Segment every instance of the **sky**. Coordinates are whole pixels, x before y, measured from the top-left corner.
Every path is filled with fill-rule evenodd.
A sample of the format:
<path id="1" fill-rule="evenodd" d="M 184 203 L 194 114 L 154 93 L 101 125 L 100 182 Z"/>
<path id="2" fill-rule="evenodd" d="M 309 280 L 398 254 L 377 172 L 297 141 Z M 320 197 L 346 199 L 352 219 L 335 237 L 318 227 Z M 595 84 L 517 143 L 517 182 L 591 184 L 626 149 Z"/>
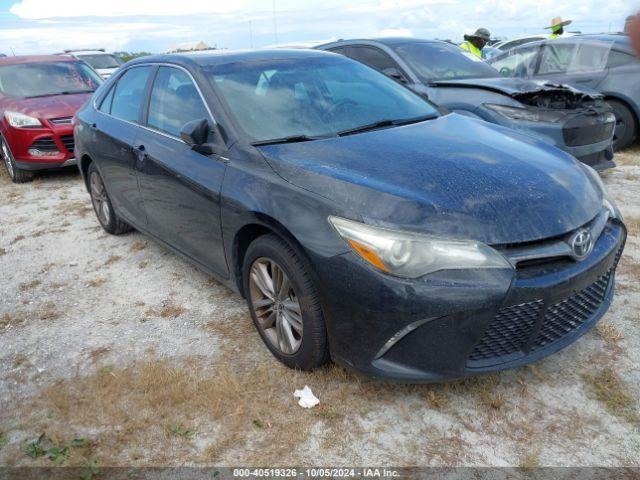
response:
<path id="1" fill-rule="evenodd" d="M 575 21 L 567 30 L 594 33 L 622 30 L 626 16 L 640 10 L 640 0 L 349 0 L 182 0 L 107 0 L 95 2 L 87 0 L 0 0 L 0 52 L 7 54 L 55 53 L 65 49 L 104 48 L 110 51 L 147 51 L 161 53 L 179 45 L 203 41 L 210 46 L 233 49 L 256 48 L 277 45 L 310 45 L 341 38 L 399 36 L 461 40 L 464 33 L 469 33 L 480 27 L 488 28 L 494 36 L 507 38 L 525 34 L 541 32 L 556 15 Z"/>

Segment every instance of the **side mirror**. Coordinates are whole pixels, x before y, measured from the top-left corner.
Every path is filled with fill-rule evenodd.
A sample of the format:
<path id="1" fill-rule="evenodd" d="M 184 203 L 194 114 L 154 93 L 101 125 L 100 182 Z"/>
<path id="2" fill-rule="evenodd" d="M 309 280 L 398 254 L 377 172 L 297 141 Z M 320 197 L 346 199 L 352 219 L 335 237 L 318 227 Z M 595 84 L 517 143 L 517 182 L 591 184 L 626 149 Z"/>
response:
<path id="1" fill-rule="evenodd" d="M 395 67 L 389 67 L 382 70 L 383 74 L 393 79 L 402 83 L 407 83 L 405 78 L 399 70 Z"/>
<path id="2" fill-rule="evenodd" d="M 204 119 L 196 120 L 187 123 L 182 127 L 180 136 L 183 141 L 192 148 L 195 149 L 203 145 L 207 142 L 209 136 L 210 128 L 208 120 Z"/>

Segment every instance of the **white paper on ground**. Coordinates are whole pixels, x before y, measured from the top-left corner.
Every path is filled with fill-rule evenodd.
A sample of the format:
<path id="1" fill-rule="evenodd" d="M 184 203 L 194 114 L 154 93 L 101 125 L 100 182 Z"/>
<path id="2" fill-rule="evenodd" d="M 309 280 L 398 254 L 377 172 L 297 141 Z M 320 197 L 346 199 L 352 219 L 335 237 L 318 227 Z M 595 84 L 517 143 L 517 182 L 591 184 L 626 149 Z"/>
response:
<path id="1" fill-rule="evenodd" d="M 312 408 L 319 404 L 319 399 L 314 395 L 309 387 L 305 385 L 305 387 L 301 390 L 295 390 L 294 397 L 300 398 L 298 403 L 301 407 L 306 408 Z"/>

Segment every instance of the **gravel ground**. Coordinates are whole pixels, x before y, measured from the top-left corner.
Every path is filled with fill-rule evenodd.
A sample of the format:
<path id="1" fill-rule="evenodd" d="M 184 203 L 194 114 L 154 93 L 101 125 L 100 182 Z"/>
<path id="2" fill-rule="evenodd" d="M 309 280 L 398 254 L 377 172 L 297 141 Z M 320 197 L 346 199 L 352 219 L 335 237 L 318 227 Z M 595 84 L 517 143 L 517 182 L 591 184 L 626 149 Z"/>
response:
<path id="1" fill-rule="evenodd" d="M 372 381 L 334 366 L 309 374 L 285 370 L 267 352 L 254 329 L 242 298 L 137 232 L 115 238 L 100 230 L 79 176 L 73 172 L 45 175 L 26 185 L 12 185 L 2 169 L 0 184 L 0 465 L 81 465 L 94 461 L 102 465 L 203 465 L 207 464 L 306 465 L 472 465 L 517 466 L 562 465 L 640 466 L 640 342 L 640 243 L 640 149 L 618 155 L 619 167 L 604 176 L 629 223 L 630 238 L 620 266 L 615 304 L 598 326 L 574 345 L 535 365 L 472 380 L 429 386 L 401 386 Z M 322 401 L 313 411 L 299 408 L 292 393 L 307 383 Z M 42 433 L 46 434 L 41 453 L 32 459 L 24 450 Z M 64 454 L 46 458 L 55 446 L 69 446 Z"/>

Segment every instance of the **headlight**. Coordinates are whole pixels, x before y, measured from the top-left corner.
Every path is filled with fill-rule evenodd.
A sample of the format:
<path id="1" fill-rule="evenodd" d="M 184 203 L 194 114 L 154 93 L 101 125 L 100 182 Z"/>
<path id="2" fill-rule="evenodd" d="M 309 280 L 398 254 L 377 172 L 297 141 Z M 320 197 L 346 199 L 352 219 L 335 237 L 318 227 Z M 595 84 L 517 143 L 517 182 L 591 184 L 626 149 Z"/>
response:
<path id="1" fill-rule="evenodd" d="M 384 272 L 401 277 L 416 278 L 441 270 L 485 268 L 513 268 L 506 258 L 488 246 L 477 242 L 445 239 L 407 232 L 396 231 L 367 225 L 362 223 L 335 217 L 329 217 L 330 222 L 340 235 L 361 258 Z"/>
<path id="2" fill-rule="evenodd" d="M 602 180 L 599 174 L 591 167 L 585 164 L 581 164 L 585 171 L 600 188 L 602 193 L 603 199 L 603 206 L 609 210 L 611 218 L 614 218 L 623 221 L 623 216 L 618 207 L 615 201 L 609 192 L 606 186 Z"/>
<path id="3" fill-rule="evenodd" d="M 18 112 L 6 111 L 5 113 L 5 117 L 8 122 L 11 126 L 16 128 L 37 127 L 41 127 L 42 125 L 38 119 Z"/>
<path id="4" fill-rule="evenodd" d="M 552 110 L 545 110 L 533 108 L 522 108 L 503 105 L 491 104 L 484 104 L 486 107 L 507 118 L 515 120 L 520 120 L 534 122 L 557 122 L 564 118 L 566 114 L 560 111 Z"/>

